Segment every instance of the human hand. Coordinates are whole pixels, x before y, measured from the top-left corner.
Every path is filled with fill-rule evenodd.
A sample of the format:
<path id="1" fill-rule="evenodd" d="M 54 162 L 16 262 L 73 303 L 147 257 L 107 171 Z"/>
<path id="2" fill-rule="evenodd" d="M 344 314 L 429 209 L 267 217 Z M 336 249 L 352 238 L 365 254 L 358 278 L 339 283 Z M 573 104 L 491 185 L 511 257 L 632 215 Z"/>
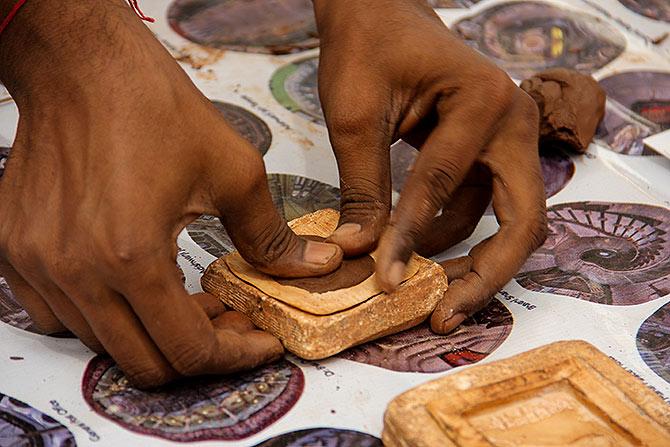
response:
<path id="1" fill-rule="evenodd" d="M 533 100 L 515 85 L 505 73 L 451 34 L 431 8 L 423 1 L 391 0 L 364 0 L 344 3 L 314 0 L 321 45 L 319 72 L 319 93 L 341 177 L 342 201 L 339 228 L 329 239 L 342 247 L 347 256 L 369 251 L 378 243 L 377 277 L 388 292 L 398 285 L 413 249 L 427 255 L 435 254 L 470 236 L 491 200 L 500 228 L 496 234 L 475 246 L 467 256 L 443 263 L 451 282 L 448 290 L 432 316 L 431 325 L 436 332 L 447 333 L 489 302 L 491 296 L 513 277 L 530 253 L 542 243 L 546 234 L 545 199 L 538 153 L 538 110 Z M 400 137 L 421 150 L 389 224 L 385 229 L 390 208 L 389 146 Z"/>
<path id="2" fill-rule="evenodd" d="M 94 351 L 110 353 L 132 382 L 143 387 L 159 385 L 181 376 L 234 372 L 279 358 L 284 350 L 276 338 L 258 330 L 241 314 L 216 309 L 216 299 L 204 293 L 191 298 L 185 291 L 175 261 L 177 252 L 176 237 L 185 225 L 203 213 L 218 215 L 242 256 L 265 273 L 281 276 L 308 276 L 328 273 L 338 267 L 343 253 L 336 245 L 305 241 L 292 233 L 272 204 L 261 155 L 225 121 L 122 0 L 103 2 L 61 2 L 49 0 L 28 3 L 0 39 L 0 79 L 9 89 L 21 112 L 17 135 L 0 184 L 0 255 L 2 259 L 0 271 L 38 327 L 49 333 L 69 329 Z"/>

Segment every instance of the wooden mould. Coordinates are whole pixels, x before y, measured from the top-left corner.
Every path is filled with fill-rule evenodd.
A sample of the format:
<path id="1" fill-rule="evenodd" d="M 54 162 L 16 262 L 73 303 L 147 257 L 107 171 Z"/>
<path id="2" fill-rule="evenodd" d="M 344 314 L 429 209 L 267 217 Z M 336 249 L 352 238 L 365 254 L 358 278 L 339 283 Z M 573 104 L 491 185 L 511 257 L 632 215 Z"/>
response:
<path id="1" fill-rule="evenodd" d="M 442 297 L 447 287 L 447 279 L 442 268 L 430 260 L 414 255 L 408 264 L 405 279 L 393 293 L 387 295 L 379 288 L 374 274 L 358 284 L 348 288 L 320 293 L 311 293 L 301 288 L 281 284 L 271 277 L 259 272 L 244 261 L 238 253 L 232 253 L 219 259 L 210 265 L 202 279 L 203 289 L 218 297 L 227 305 L 249 316 L 255 325 L 277 336 L 289 351 L 304 359 L 321 359 L 335 354 L 349 347 L 412 327 L 423 321 L 432 311 Z M 326 237 L 336 228 L 339 216 L 337 211 L 327 208 L 291 221 L 290 227 L 298 234 Z"/>
<path id="2" fill-rule="evenodd" d="M 479 366 L 424 384 L 397 397 L 389 404 L 384 419 L 383 443 L 386 447 L 469 446 L 670 446 L 670 407 L 659 396 L 610 358 L 582 340 L 554 343 L 507 359 Z"/>

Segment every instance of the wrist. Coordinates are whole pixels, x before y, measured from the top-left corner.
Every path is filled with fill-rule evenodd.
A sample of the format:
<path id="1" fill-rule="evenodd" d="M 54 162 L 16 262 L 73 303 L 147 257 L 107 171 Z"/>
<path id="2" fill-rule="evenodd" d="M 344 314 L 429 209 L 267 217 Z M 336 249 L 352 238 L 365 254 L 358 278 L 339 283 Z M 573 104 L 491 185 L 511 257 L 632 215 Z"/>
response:
<path id="1" fill-rule="evenodd" d="M 52 103 L 64 98 L 70 100 L 87 94 L 105 79 L 123 79 L 135 68 L 126 61 L 140 50 L 142 41 L 152 36 L 122 0 L 90 1 L 31 0 L 26 3 L 0 37 L 0 81 L 5 84 L 20 108 L 26 101 Z M 0 11 L 7 13 L 16 0 L 0 0 Z"/>

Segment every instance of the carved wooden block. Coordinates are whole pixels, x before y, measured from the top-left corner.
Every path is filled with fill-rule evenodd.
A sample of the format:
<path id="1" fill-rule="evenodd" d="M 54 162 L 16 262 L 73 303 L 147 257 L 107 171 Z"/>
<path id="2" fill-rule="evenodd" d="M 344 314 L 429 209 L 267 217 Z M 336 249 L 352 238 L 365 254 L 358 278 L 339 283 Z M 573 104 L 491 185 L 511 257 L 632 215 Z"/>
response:
<path id="1" fill-rule="evenodd" d="M 432 312 L 447 288 L 447 279 L 442 267 L 415 254 L 408 264 L 404 280 L 393 294 L 385 294 L 377 283 L 374 272 L 375 253 L 355 260 L 347 260 L 336 273 L 309 280 L 277 279 L 259 272 L 244 261 L 237 252 L 219 259 L 210 265 L 202 279 L 203 289 L 218 297 L 227 305 L 249 316 L 257 326 L 277 336 L 289 351 L 304 359 L 322 359 L 352 346 L 409 328 L 420 323 Z M 327 237 L 336 227 L 339 216 L 337 210 L 325 209 L 296 219 L 289 224 L 297 234 Z M 346 277 L 354 281 L 342 288 L 331 290 L 332 284 L 341 283 L 344 268 L 347 272 Z"/>
<path id="2" fill-rule="evenodd" d="M 568 341 L 554 343 L 504 360 L 477 366 L 417 387 L 395 398 L 388 406 L 384 419 L 383 443 L 388 447 L 477 446 L 670 446 L 670 406 L 643 383 L 593 346 L 583 341 Z"/>

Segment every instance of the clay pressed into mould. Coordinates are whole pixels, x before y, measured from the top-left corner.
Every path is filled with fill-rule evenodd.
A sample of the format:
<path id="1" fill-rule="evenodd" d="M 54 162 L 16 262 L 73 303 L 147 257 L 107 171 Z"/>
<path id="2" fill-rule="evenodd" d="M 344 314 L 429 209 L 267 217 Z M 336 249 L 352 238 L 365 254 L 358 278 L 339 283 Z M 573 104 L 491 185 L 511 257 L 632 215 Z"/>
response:
<path id="1" fill-rule="evenodd" d="M 354 258 L 344 259 L 338 269 L 328 274 L 316 277 L 294 278 L 274 278 L 278 283 L 283 285 L 297 287 L 312 293 L 323 293 L 331 291 L 349 288 L 361 283 L 371 276 L 374 272 L 375 268 L 375 261 L 369 254 Z M 317 236 L 302 236 L 303 238 L 316 241 L 323 241 L 324 238 Z"/>

